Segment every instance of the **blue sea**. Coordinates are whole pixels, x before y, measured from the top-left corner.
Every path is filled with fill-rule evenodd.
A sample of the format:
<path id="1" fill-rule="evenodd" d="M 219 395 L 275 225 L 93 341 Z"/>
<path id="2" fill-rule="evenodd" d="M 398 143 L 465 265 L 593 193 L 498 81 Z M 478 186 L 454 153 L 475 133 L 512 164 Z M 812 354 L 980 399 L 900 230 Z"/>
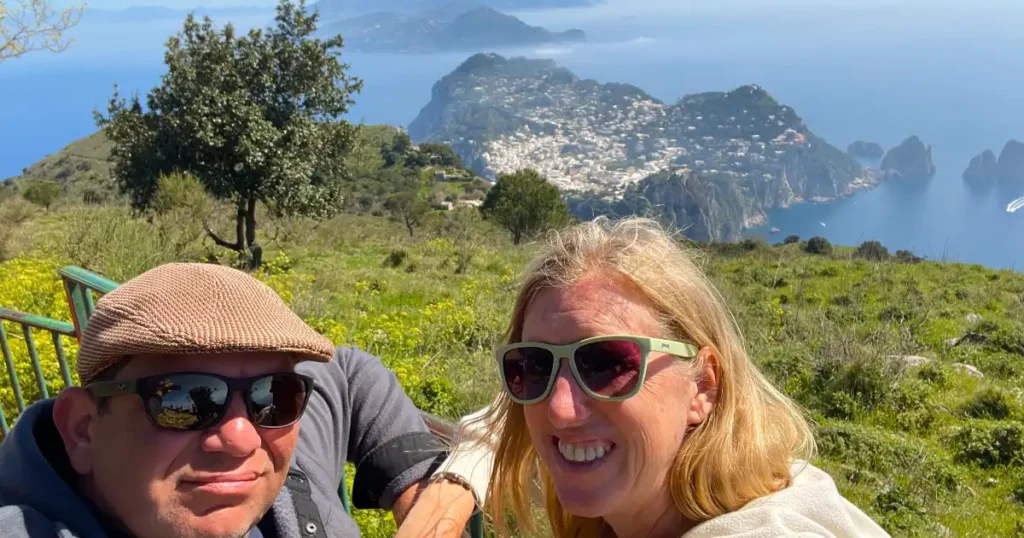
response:
<path id="1" fill-rule="evenodd" d="M 821 235 L 838 244 L 855 245 L 866 240 L 879 240 L 891 250 L 906 249 L 929 258 L 1020 270 L 1024 267 L 1024 211 L 1006 212 L 1007 203 L 1024 195 L 1024 184 L 978 192 L 966 188 L 960 176 L 973 156 L 988 148 L 998 153 L 1009 138 L 1024 139 L 1024 4 L 1017 2 L 976 2 L 848 0 L 734 0 L 698 1 L 613 0 L 599 7 L 516 13 L 525 21 L 557 30 L 581 27 L 588 35 L 588 44 L 494 51 L 501 54 L 553 59 L 583 78 L 630 83 L 669 103 L 688 93 L 729 89 L 752 83 L 761 85 L 779 101 L 793 107 L 813 131 L 841 149 L 857 138 L 879 142 L 888 149 L 914 133 L 931 146 L 938 172 L 928 183 L 916 186 L 888 183 L 831 204 L 805 204 L 771 212 L 769 225 L 749 232 L 778 240 L 787 235 Z M 158 83 L 163 70 L 162 42 L 180 26 L 180 20 L 122 23 L 90 23 L 87 18 L 72 34 L 76 44 L 61 56 L 42 53 L 0 65 L 0 178 L 16 175 L 25 167 L 95 129 L 91 111 L 104 108 L 116 82 L 123 93 L 143 92 Z M 408 124 L 428 101 L 432 84 L 470 56 L 471 52 L 433 55 L 345 54 L 343 58 L 366 84 L 350 114 L 352 122 Z M 231 22 L 242 28 L 266 24 L 267 17 L 249 14 Z"/>

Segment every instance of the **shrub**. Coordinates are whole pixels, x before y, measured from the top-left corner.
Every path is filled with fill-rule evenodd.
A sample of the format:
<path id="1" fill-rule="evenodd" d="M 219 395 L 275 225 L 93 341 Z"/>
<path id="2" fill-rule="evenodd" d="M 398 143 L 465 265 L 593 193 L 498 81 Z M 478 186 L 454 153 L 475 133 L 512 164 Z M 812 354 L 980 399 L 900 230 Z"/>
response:
<path id="1" fill-rule="evenodd" d="M 43 207 L 49 210 L 52 205 L 61 194 L 61 186 L 54 181 L 50 180 L 35 180 L 28 183 L 28 185 L 24 188 L 23 197 L 30 202 Z"/>
<path id="2" fill-rule="evenodd" d="M 909 514 L 916 514 L 921 510 L 920 503 L 903 487 L 898 484 L 886 484 L 875 500 L 875 508 L 884 513 L 894 513 L 902 515 Z"/>
<path id="3" fill-rule="evenodd" d="M 385 259 L 382 266 L 393 268 L 396 268 L 402 265 L 408 256 L 407 252 L 403 249 L 393 249 Z"/>
<path id="4" fill-rule="evenodd" d="M 897 473 L 913 473 L 927 479 L 920 487 L 937 487 L 947 491 L 955 491 L 960 488 L 963 479 L 955 469 L 926 449 L 919 441 L 872 427 L 842 422 L 830 421 L 819 427 L 816 438 L 821 455 L 855 469 L 880 483 Z"/>
<path id="5" fill-rule="evenodd" d="M 1010 418 L 1014 413 L 1015 403 L 1013 397 L 1005 391 L 993 388 L 988 388 L 977 393 L 963 406 L 962 411 L 965 415 L 974 418 L 984 418 L 1000 420 Z"/>
<path id="6" fill-rule="evenodd" d="M 28 221 L 37 210 L 27 201 L 17 198 L 12 198 L 0 202 L 0 262 L 9 258 L 12 254 L 13 243 L 14 235 L 23 224 Z"/>
<path id="7" fill-rule="evenodd" d="M 738 243 L 741 249 L 748 252 L 753 251 L 765 247 L 763 242 L 753 238 L 748 238 L 742 240 Z"/>
<path id="8" fill-rule="evenodd" d="M 855 256 L 858 257 L 875 261 L 882 261 L 888 259 L 889 255 L 887 248 L 877 241 L 865 241 L 856 249 Z"/>
<path id="9" fill-rule="evenodd" d="M 799 235 L 789 235 L 784 239 L 783 244 L 789 245 L 790 244 L 796 244 L 800 242 L 800 238 Z"/>
<path id="10" fill-rule="evenodd" d="M 1024 431 L 1020 425 L 997 424 L 993 425 L 968 425 L 956 433 L 950 441 L 957 462 L 972 463 L 984 468 L 1010 464 L 1024 465 Z"/>
<path id="11" fill-rule="evenodd" d="M 1019 503 L 1024 504 L 1024 479 L 1017 484 L 1017 485 L 1012 494 L 1013 499 Z"/>
<path id="12" fill-rule="evenodd" d="M 906 250 L 897 250 L 895 254 L 896 260 L 902 263 L 920 263 L 924 259 L 915 255 L 911 252 Z"/>
<path id="13" fill-rule="evenodd" d="M 823 237 L 818 236 L 810 239 L 804 247 L 805 252 L 812 254 L 829 255 L 832 253 L 832 247 L 829 241 Z"/>

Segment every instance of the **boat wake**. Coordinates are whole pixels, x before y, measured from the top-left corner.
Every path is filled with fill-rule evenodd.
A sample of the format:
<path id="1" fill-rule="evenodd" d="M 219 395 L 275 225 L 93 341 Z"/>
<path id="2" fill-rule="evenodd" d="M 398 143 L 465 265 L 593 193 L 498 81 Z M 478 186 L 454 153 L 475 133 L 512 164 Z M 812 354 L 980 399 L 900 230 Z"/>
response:
<path id="1" fill-rule="evenodd" d="M 1024 208 L 1024 196 L 1021 197 L 1010 202 L 1007 207 L 1005 211 L 1012 213 L 1019 209 Z"/>

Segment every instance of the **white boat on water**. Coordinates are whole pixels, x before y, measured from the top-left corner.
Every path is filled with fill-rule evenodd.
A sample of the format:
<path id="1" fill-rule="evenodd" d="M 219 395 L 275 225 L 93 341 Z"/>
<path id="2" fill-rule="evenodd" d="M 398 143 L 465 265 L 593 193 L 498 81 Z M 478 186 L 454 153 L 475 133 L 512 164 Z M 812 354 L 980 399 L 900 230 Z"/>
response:
<path id="1" fill-rule="evenodd" d="M 1007 207 L 1005 211 L 1012 213 L 1019 209 L 1024 208 L 1024 196 L 1021 197 L 1010 202 Z"/>

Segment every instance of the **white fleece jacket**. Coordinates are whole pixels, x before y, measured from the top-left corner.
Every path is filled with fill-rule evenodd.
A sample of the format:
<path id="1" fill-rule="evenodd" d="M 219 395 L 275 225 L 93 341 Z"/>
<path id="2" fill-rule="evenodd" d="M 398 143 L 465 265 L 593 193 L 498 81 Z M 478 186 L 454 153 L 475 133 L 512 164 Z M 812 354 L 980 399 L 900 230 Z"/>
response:
<path id="1" fill-rule="evenodd" d="M 752 501 L 740 509 L 705 522 L 685 533 L 681 538 L 766 538 L 789 537 L 861 538 L 890 537 L 887 533 L 862 511 L 843 497 L 838 491 L 833 480 L 827 473 L 806 462 L 798 461 L 791 466 L 793 481 L 790 487 L 770 495 Z"/>

